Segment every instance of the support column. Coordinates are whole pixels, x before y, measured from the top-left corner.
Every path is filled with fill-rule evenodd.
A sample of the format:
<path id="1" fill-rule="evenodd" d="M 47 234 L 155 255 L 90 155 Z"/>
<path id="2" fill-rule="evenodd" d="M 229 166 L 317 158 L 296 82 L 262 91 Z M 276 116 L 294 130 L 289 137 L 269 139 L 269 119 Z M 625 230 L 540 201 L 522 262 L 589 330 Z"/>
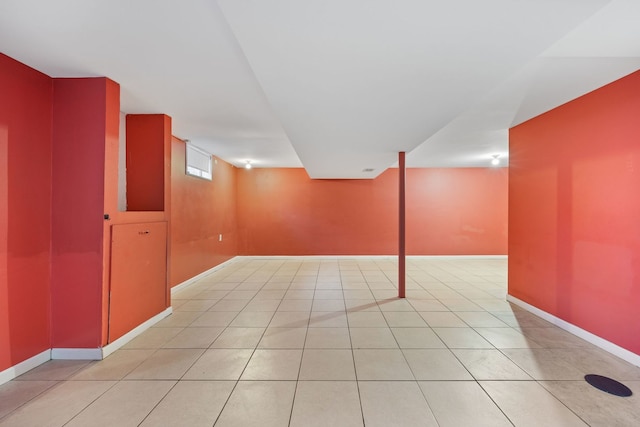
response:
<path id="1" fill-rule="evenodd" d="M 406 217 L 405 212 L 405 189 L 406 177 L 405 156 L 405 152 L 399 152 L 399 240 L 398 263 L 398 270 L 399 274 L 398 281 L 398 298 L 405 298 L 406 265 L 405 230 L 405 221 Z"/>
<path id="2" fill-rule="evenodd" d="M 51 192 L 51 349 L 96 349 L 101 346 L 102 309 L 105 304 L 104 259 L 104 207 L 105 147 L 110 136 L 107 124 L 113 114 L 117 119 L 119 112 L 119 85 L 106 78 L 54 78 L 53 83 L 53 107 Z"/>

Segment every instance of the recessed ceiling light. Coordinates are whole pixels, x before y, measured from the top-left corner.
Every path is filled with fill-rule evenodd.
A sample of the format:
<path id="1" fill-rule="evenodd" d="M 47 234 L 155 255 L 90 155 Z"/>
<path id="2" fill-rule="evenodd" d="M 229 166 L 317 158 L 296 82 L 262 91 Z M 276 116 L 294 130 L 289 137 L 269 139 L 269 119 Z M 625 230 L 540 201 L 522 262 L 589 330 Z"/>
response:
<path id="1" fill-rule="evenodd" d="M 491 165 L 496 166 L 498 166 L 500 163 L 500 158 L 499 160 L 500 155 L 498 154 L 494 155 L 492 155 Z"/>
<path id="2" fill-rule="evenodd" d="M 247 160 L 245 165 L 245 169 L 251 169 L 252 167 L 252 165 L 250 161 L 248 160 Z"/>

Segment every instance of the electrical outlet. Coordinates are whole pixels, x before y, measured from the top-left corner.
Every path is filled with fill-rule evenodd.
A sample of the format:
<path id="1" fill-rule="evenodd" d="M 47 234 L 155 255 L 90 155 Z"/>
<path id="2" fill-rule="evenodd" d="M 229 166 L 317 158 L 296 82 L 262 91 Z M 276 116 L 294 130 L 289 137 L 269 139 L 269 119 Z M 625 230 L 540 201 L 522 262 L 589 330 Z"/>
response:
<path id="1" fill-rule="evenodd" d="M 223 235 L 221 234 L 219 234 L 219 242 L 222 242 L 223 238 Z"/>

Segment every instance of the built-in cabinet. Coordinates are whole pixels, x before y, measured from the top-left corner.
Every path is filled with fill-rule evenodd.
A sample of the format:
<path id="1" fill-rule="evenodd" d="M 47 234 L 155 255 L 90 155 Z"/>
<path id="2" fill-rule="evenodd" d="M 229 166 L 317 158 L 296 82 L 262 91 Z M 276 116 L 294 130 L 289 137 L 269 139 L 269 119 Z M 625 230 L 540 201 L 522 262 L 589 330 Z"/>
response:
<path id="1" fill-rule="evenodd" d="M 150 223 L 120 224 L 111 226 L 111 283 L 109 301 L 109 314 L 108 341 L 112 342 L 150 318 L 165 310 L 168 304 L 166 288 L 167 278 L 167 222 L 152 222 Z"/>
<path id="2" fill-rule="evenodd" d="M 105 265 L 108 269 L 105 281 L 108 285 L 107 299 L 108 303 L 104 321 L 103 343 L 111 343 L 146 321 L 170 307 L 170 296 L 168 285 L 168 235 L 169 231 L 171 122 L 170 117 L 160 114 L 142 115 L 130 114 L 125 116 L 125 129 L 119 130 L 126 133 L 126 211 L 119 210 L 117 205 L 118 189 L 114 188 L 107 192 L 105 218 Z M 117 183 L 118 147 L 112 146 L 107 151 L 107 162 L 115 167 L 107 170 L 107 183 Z"/>

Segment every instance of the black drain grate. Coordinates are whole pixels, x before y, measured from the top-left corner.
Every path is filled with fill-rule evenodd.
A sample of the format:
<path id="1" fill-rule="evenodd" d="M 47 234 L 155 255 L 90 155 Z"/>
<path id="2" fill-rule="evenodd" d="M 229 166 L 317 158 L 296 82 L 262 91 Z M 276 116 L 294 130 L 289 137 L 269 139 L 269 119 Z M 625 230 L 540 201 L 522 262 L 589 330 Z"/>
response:
<path id="1" fill-rule="evenodd" d="M 593 374 L 589 374 L 584 377 L 587 382 L 594 387 L 600 390 L 616 396 L 625 397 L 631 396 L 633 394 L 631 390 L 623 384 L 617 381 L 610 378 L 598 375 Z"/>

